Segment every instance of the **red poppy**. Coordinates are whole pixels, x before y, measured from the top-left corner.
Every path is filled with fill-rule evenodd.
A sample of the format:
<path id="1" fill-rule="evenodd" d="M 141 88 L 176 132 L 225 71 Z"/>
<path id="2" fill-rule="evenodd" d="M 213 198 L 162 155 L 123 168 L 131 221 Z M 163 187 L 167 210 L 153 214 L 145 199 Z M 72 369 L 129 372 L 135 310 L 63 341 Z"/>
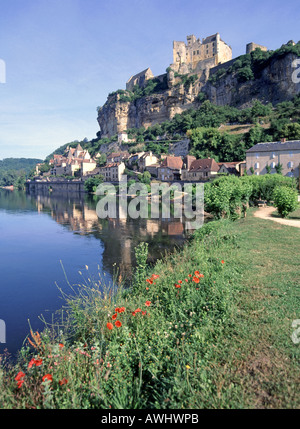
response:
<path id="1" fill-rule="evenodd" d="M 180 284 L 182 284 L 182 281 L 180 280 L 177 282 Z"/>
<path id="2" fill-rule="evenodd" d="M 51 383 L 53 380 L 52 375 L 51 374 L 47 374 L 45 375 L 44 375 L 42 379 L 43 381 L 43 382 L 47 380 L 49 380 Z"/>
<path id="3" fill-rule="evenodd" d="M 192 277 L 191 273 L 190 275 L 189 273 L 188 277 Z"/>
<path id="4" fill-rule="evenodd" d="M 107 325 L 106 325 L 109 330 L 112 330 L 113 328 L 113 327 L 112 323 L 107 323 Z"/>
<path id="5" fill-rule="evenodd" d="M 136 312 L 135 311 L 131 313 L 133 314 L 131 315 L 136 316 Z"/>
<path id="6" fill-rule="evenodd" d="M 59 345 L 59 349 L 60 347 L 62 349 L 64 346 L 64 344 L 60 343 Z"/>
<path id="7" fill-rule="evenodd" d="M 116 319 L 118 315 L 117 314 L 117 313 L 113 315 L 112 318 L 114 321 Z"/>
<path id="8" fill-rule="evenodd" d="M 151 303 L 150 301 L 146 301 L 145 305 L 148 307 L 152 304 Z"/>
<path id="9" fill-rule="evenodd" d="M 188 279 L 186 277 L 185 281 L 188 282 Z"/>
<path id="10" fill-rule="evenodd" d="M 139 308 L 135 310 L 135 314 L 136 313 L 143 311 Z"/>
<path id="11" fill-rule="evenodd" d="M 68 383 L 68 380 L 65 378 L 63 378 L 63 379 L 59 381 L 59 385 L 61 385 L 61 386 Z"/>
<path id="12" fill-rule="evenodd" d="M 21 380 L 17 382 L 17 386 L 19 390 L 24 382 L 24 380 Z"/>
<path id="13" fill-rule="evenodd" d="M 25 377 L 25 373 L 24 373 L 21 371 L 20 371 L 15 378 L 15 381 L 20 381 L 21 379 L 21 378 Z"/>
<path id="14" fill-rule="evenodd" d="M 199 271 L 195 271 L 194 275 L 195 274 L 197 276 L 201 275 L 200 274 L 200 272 Z"/>
<path id="15" fill-rule="evenodd" d="M 146 315 L 148 313 L 146 311 L 142 311 L 142 315 Z"/>
<path id="16" fill-rule="evenodd" d="M 149 289 L 149 287 L 146 287 L 147 292 Z"/>
<path id="17" fill-rule="evenodd" d="M 199 278 L 194 276 L 193 279 L 193 280 L 195 283 L 199 283 L 200 282 Z"/>
<path id="18" fill-rule="evenodd" d="M 177 288 L 181 288 L 181 285 L 177 284 L 175 284 L 176 289 Z"/>
<path id="19" fill-rule="evenodd" d="M 33 365 L 37 366 L 41 366 L 43 361 L 41 360 L 43 359 L 37 359 L 33 358 L 33 360 L 32 358 L 28 365 L 28 368 L 32 368 Z"/>
<path id="20" fill-rule="evenodd" d="M 223 260 L 220 262 L 223 264 L 226 262 Z"/>
<path id="21" fill-rule="evenodd" d="M 121 313 L 125 312 L 125 307 L 121 307 L 120 309 L 119 307 L 119 312 Z"/>
<path id="22" fill-rule="evenodd" d="M 118 313 L 119 313 L 120 309 L 121 308 L 115 308 L 115 312 Z"/>
<path id="23" fill-rule="evenodd" d="M 116 321 L 115 324 L 115 326 L 119 328 L 120 326 L 121 328 L 122 324 L 120 321 Z"/>
<path id="24" fill-rule="evenodd" d="M 152 278 L 155 279 L 159 278 L 159 275 L 154 274 L 153 273 Z"/>
<path id="25" fill-rule="evenodd" d="M 150 284 L 154 283 L 153 282 L 153 280 L 151 279 L 146 279 L 146 281 Z"/>

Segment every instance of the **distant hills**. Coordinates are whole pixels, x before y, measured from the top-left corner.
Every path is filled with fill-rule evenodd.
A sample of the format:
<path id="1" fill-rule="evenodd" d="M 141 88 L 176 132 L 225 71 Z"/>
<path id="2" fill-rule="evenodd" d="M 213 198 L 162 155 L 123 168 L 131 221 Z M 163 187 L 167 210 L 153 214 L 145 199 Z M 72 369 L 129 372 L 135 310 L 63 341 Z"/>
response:
<path id="1" fill-rule="evenodd" d="M 16 171 L 20 171 L 22 170 L 26 173 L 30 173 L 33 167 L 34 168 L 37 163 L 40 163 L 44 161 L 40 159 L 30 158 L 6 158 L 2 160 L 0 160 L 0 171 L 2 172 L 12 170 Z"/>

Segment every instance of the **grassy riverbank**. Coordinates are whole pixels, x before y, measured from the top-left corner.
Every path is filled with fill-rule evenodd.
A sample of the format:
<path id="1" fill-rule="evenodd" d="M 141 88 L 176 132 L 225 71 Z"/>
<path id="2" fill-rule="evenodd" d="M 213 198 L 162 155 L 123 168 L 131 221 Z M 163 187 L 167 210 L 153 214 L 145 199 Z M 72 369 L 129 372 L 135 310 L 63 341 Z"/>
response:
<path id="1" fill-rule="evenodd" d="M 79 293 L 72 298 L 66 297 L 64 322 L 67 334 L 63 333 L 62 327 L 57 327 L 55 337 L 50 330 L 30 337 L 31 346 L 21 352 L 19 365 L 0 370 L 0 408 L 159 408 L 298 408 L 300 404 L 299 392 L 296 387 L 299 371 L 299 357 L 300 345 L 292 341 L 292 321 L 299 318 L 299 287 L 300 281 L 299 258 L 299 245 L 300 233 L 298 229 L 255 218 L 250 211 L 246 218 L 234 222 L 226 221 L 211 222 L 197 232 L 194 239 L 182 250 L 161 261 L 151 270 L 144 266 L 141 251 L 139 271 L 133 290 L 127 292 L 120 287 L 117 294 L 101 293 L 100 279 L 91 279 L 87 267 Z"/>

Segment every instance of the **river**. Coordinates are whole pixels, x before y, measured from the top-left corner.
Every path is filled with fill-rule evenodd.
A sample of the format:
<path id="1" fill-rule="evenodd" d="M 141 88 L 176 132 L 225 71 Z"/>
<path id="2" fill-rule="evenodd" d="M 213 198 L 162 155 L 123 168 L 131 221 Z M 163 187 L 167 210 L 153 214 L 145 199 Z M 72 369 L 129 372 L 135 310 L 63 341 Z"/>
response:
<path id="1" fill-rule="evenodd" d="M 177 219 L 99 219 L 96 212 L 96 208 L 99 197 L 80 194 L 56 195 L 31 195 L 24 192 L 4 190 L 0 191 L 0 354 L 6 349 L 13 355 L 20 349 L 29 332 L 30 326 L 34 330 L 42 330 L 44 326 L 42 319 L 51 322 L 52 316 L 64 304 L 59 287 L 66 293 L 71 293 L 69 284 L 78 284 L 83 280 L 79 272 L 87 274 L 86 267 L 88 265 L 88 275 L 94 277 L 101 275 L 110 283 L 117 266 L 123 279 L 130 279 L 135 262 L 135 247 L 142 242 L 149 242 L 149 264 L 185 243 L 187 235 L 184 222 Z"/>

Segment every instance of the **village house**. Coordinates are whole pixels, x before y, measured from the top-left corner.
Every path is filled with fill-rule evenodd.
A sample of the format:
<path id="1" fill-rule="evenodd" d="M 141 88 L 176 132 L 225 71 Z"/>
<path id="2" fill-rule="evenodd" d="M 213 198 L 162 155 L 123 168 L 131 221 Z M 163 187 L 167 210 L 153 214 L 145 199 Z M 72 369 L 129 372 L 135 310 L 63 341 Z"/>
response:
<path id="1" fill-rule="evenodd" d="M 117 152 L 119 153 L 114 152 L 108 155 L 107 156 L 107 163 L 119 163 L 129 158 L 129 156 L 130 156 L 128 152 Z"/>
<path id="2" fill-rule="evenodd" d="M 300 140 L 286 141 L 286 139 L 282 139 L 281 141 L 268 143 L 259 143 L 246 151 L 246 168 L 247 174 L 263 175 L 267 173 L 269 168 L 271 174 L 277 173 L 276 167 L 280 165 L 282 169 L 281 173 L 285 176 L 294 177 L 299 177 L 300 151 Z"/>
<path id="3" fill-rule="evenodd" d="M 103 177 L 105 182 L 118 182 L 121 180 L 121 176 L 124 174 L 125 168 L 125 164 L 122 162 L 116 162 L 114 163 L 108 163 L 104 166 L 103 167 L 99 167 L 99 172 Z"/>
<path id="4" fill-rule="evenodd" d="M 159 167 L 157 169 L 157 176 L 159 180 L 164 181 L 176 181 L 181 180 L 181 171 L 183 164 L 181 157 L 171 156 L 166 156 Z"/>
<path id="5" fill-rule="evenodd" d="M 191 182 L 206 181 L 216 176 L 219 171 L 219 166 L 215 160 L 211 158 L 205 159 L 195 159 L 190 162 L 189 167 L 182 170 L 182 180 Z"/>
<path id="6" fill-rule="evenodd" d="M 246 166 L 246 162 L 244 161 L 239 161 L 235 162 L 224 162 L 218 163 L 218 164 L 220 168 L 218 172 L 218 174 L 227 174 L 231 175 L 242 176 L 245 170 Z"/>
<path id="7" fill-rule="evenodd" d="M 147 167 L 158 163 L 158 158 L 154 155 L 153 155 L 151 151 L 143 154 L 137 161 L 138 166 L 138 170 L 143 173 L 146 169 Z"/>
<path id="8" fill-rule="evenodd" d="M 76 148 L 67 147 L 63 155 L 55 154 L 52 160 L 50 160 L 50 164 L 52 165 L 51 174 L 56 176 L 63 175 L 73 176 L 76 174 L 83 176 L 93 171 L 97 167 L 96 161 L 92 158 L 87 150 L 83 150 L 79 143 Z"/>

